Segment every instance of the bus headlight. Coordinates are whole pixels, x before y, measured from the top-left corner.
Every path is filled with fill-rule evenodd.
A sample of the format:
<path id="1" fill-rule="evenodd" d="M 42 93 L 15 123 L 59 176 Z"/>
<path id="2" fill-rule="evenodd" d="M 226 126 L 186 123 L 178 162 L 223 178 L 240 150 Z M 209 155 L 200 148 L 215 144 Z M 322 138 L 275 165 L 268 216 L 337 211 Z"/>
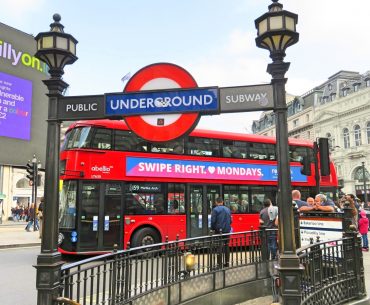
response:
<path id="1" fill-rule="evenodd" d="M 61 233 L 59 233 L 58 238 L 58 245 L 61 245 L 64 239 L 64 235 Z"/>
<path id="2" fill-rule="evenodd" d="M 72 243 L 76 243 L 77 241 L 77 232 L 76 231 L 72 231 L 71 234 L 71 241 Z"/>

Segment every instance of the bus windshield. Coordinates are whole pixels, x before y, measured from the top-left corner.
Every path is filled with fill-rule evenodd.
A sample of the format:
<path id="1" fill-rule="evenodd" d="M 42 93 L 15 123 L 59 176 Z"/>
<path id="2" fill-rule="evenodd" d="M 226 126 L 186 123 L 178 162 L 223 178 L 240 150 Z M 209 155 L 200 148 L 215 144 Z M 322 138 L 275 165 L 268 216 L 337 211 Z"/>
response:
<path id="1" fill-rule="evenodd" d="M 67 180 L 62 183 L 64 184 L 60 193 L 59 212 L 59 228 L 71 229 L 75 229 L 76 206 L 77 188 L 77 181 L 71 181 Z"/>
<path id="2" fill-rule="evenodd" d="M 62 147 L 62 151 L 63 150 L 75 148 L 81 148 L 88 147 L 92 136 L 91 129 L 91 127 L 80 127 L 82 128 L 78 128 L 71 130 L 68 134 L 67 132 L 66 137 Z"/>

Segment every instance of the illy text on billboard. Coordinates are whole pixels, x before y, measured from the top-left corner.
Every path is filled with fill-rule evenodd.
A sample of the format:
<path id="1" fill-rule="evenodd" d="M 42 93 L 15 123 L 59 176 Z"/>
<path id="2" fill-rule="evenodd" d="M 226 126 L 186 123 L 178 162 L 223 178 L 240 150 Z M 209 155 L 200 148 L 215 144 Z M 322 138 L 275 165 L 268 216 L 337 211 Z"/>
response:
<path id="1" fill-rule="evenodd" d="M 11 65 L 15 66 L 19 64 L 20 63 L 26 67 L 30 67 L 44 73 L 47 73 L 47 65 L 35 57 L 26 52 L 18 51 L 14 49 L 11 43 L 7 42 L 4 41 L 0 39 L 0 59 L 6 59 L 10 61 Z"/>

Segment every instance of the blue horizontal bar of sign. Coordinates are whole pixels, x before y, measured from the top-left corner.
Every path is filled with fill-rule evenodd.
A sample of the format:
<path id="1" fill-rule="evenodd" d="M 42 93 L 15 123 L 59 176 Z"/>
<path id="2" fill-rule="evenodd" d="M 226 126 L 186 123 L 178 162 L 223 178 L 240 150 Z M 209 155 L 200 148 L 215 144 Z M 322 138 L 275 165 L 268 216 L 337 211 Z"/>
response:
<path id="1" fill-rule="evenodd" d="M 106 115 L 120 115 L 124 116 L 139 115 L 194 112 L 201 113 L 215 113 L 219 112 L 218 88 L 199 88 L 197 89 L 181 90 L 155 91 L 115 94 L 105 94 L 106 111 Z"/>

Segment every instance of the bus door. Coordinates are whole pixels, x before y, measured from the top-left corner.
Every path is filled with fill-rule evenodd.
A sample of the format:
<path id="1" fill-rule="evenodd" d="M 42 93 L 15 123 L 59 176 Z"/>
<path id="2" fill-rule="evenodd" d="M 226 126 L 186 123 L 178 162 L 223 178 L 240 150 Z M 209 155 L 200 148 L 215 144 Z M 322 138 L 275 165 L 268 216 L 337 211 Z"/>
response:
<path id="1" fill-rule="evenodd" d="M 117 183 L 82 182 L 81 193 L 81 203 L 79 215 L 79 221 L 78 225 L 79 229 L 78 240 L 79 240 L 78 251 L 100 251 L 113 249 L 113 245 L 117 244 L 119 248 L 122 248 L 122 224 L 121 213 L 122 207 L 121 184 Z"/>
<path id="2" fill-rule="evenodd" d="M 112 250 L 115 243 L 121 250 L 123 246 L 122 242 L 123 238 L 122 215 L 122 183 L 106 183 L 105 188 L 103 204 L 103 233 L 102 246 L 104 250 Z"/>
<path id="3" fill-rule="evenodd" d="M 188 218 L 188 237 L 195 237 L 208 235 L 210 230 L 212 206 L 213 206 L 217 197 L 221 196 L 221 186 L 217 185 L 189 185 L 189 192 L 188 199 L 189 197 Z"/>

